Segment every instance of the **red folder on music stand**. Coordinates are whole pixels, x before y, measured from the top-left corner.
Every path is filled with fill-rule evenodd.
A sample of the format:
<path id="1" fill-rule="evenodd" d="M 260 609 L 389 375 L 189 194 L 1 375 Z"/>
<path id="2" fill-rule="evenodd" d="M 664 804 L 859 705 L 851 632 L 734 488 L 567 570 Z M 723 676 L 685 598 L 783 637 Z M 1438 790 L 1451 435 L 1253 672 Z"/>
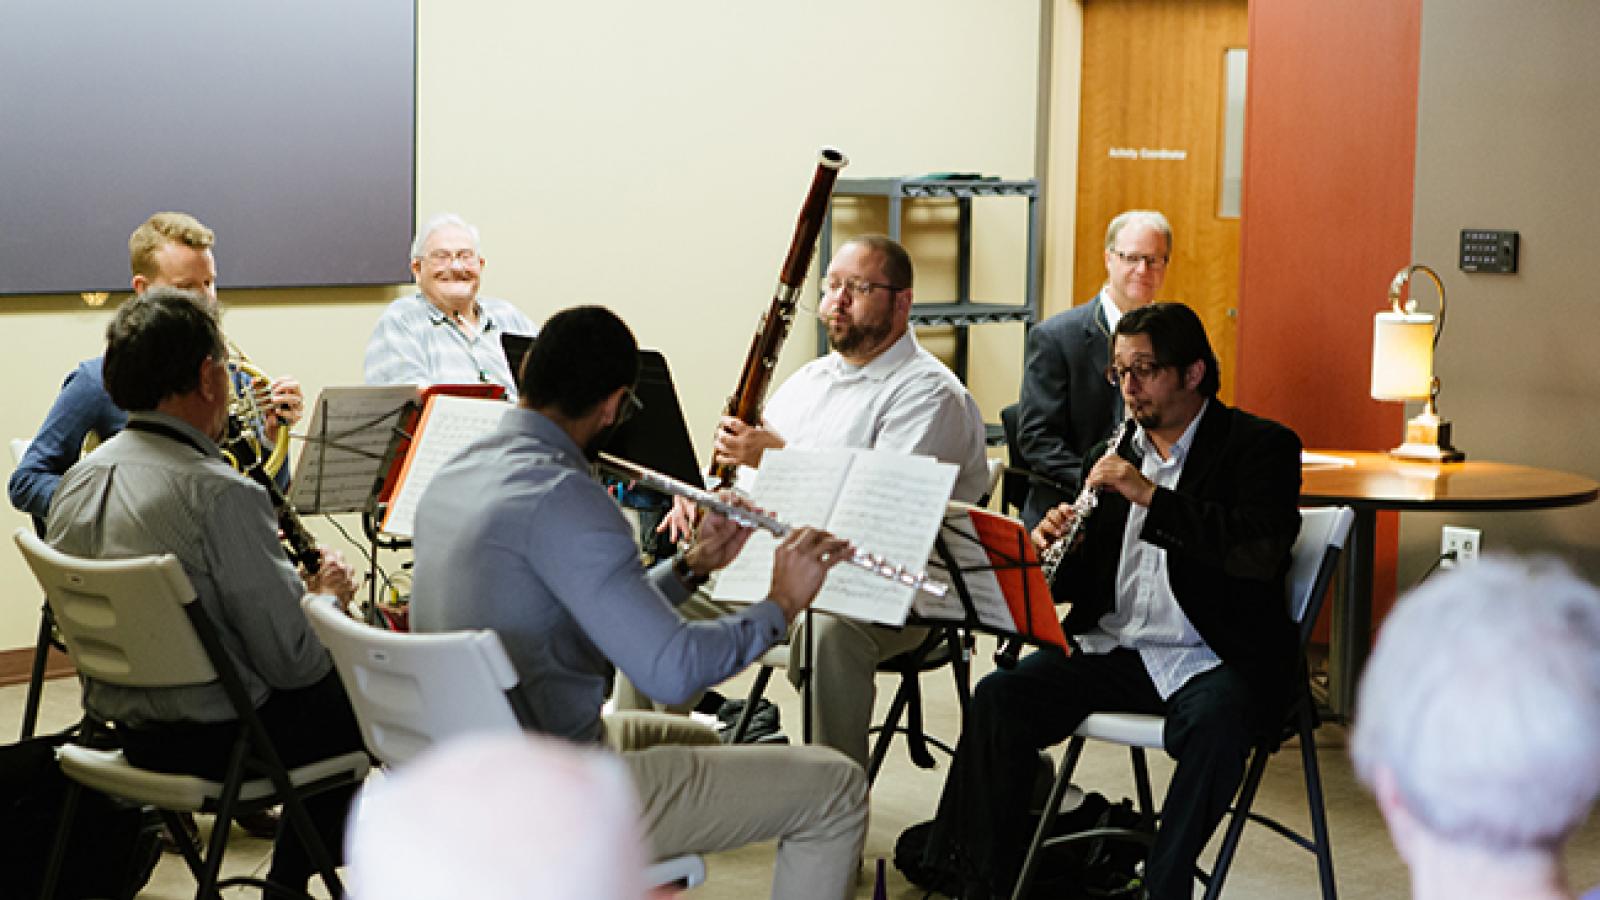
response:
<path id="1" fill-rule="evenodd" d="M 957 625 L 1071 653 L 1050 589 L 1043 576 L 1030 538 L 1021 521 L 964 503 L 950 503 L 936 546 L 936 559 L 929 572 L 944 571 L 954 590 L 940 601 L 925 594 L 919 595 L 912 612 L 918 624 Z"/>

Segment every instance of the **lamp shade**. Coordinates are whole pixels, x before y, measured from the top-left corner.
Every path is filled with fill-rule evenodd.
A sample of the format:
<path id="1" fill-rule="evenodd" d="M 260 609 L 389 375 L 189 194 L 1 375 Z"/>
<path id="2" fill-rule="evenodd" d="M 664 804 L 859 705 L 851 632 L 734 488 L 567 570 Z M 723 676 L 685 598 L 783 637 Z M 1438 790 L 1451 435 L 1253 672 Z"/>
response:
<path id="1" fill-rule="evenodd" d="M 1397 401 L 1430 399 L 1433 373 L 1434 318 L 1431 314 L 1385 311 L 1375 315 L 1371 384 L 1371 395 L 1374 399 Z"/>

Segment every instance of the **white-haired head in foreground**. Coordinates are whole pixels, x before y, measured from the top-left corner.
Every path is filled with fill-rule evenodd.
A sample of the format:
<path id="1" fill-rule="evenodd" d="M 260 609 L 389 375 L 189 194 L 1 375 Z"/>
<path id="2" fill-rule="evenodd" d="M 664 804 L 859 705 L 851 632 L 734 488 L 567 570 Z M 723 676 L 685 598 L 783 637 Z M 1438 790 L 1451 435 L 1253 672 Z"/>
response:
<path id="1" fill-rule="evenodd" d="M 1414 886 L 1430 859 L 1444 877 L 1474 877 L 1459 860 L 1474 857 L 1494 866 L 1539 870 L 1561 882 L 1557 861 L 1562 845 L 1584 821 L 1600 790 L 1600 592 L 1557 560 L 1490 558 L 1429 579 L 1402 599 L 1385 622 L 1361 683 L 1351 750 L 1359 776 L 1377 796 L 1399 851 L 1412 867 Z"/>
<path id="2" fill-rule="evenodd" d="M 453 896 L 481 900 L 638 900 L 649 895 L 644 884 L 646 857 L 635 793 L 622 763 L 612 755 L 533 735 L 478 735 L 449 742 L 361 790 L 346 840 L 352 898 L 363 900 L 437 900 Z"/>

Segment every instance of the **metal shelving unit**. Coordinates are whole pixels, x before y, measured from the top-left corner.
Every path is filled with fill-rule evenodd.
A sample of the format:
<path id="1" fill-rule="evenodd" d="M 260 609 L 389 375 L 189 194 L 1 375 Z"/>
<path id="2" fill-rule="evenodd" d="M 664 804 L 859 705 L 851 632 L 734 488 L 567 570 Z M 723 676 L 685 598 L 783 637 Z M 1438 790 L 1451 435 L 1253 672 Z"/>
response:
<path id="1" fill-rule="evenodd" d="M 956 296 L 949 302 L 916 302 L 909 318 L 913 325 L 954 327 L 956 340 L 954 372 L 966 382 L 970 325 L 1017 322 L 1030 326 L 1038 320 L 1042 227 L 1038 181 L 977 178 L 948 178 L 923 176 L 899 178 L 839 178 L 832 197 L 883 197 L 888 199 L 888 236 L 900 241 L 903 212 L 906 202 L 954 200 L 958 208 Z M 978 302 L 971 297 L 972 201 L 991 197 L 1026 197 L 1028 224 L 1025 291 L 1021 302 Z M 824 267 L 832 256 L 833 205 L 831 201 L 821 231 L 819 256 Z M 818 353 L 828 353 L 825 326 L 818 322 Z"/>

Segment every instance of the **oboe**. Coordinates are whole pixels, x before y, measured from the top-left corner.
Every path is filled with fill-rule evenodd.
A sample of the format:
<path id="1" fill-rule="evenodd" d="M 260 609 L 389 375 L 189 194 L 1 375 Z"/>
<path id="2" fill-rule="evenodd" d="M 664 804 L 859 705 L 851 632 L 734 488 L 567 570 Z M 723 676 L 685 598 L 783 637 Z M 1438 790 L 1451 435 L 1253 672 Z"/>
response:
<path id="1" fill-rule="evenodd" d="M 1089 487 L 1086 483 L 1072 504 L 1074 515 L 1065 532 L 1039 554 L 1040 569 L 1047 583 L 1053 585 L 1059 567 L 1066 555 L 1076 549 L 1082 538 L 1084 525 L 1098 504 L 1099 489 Z M 1017 664 L 1022 642 L 1016 638 L 1001 642 L 994 656 L 996 664 L 1002 669 L 1011 669 Z M 1110 437 L 1104 458 L 1118 453 L 1130 426 L 1131 419 L 1124 419 L 1118 425 Z"/>
<path id="2" fill-rule="evenodd" d="M 794 527 L 771 516 L 727 502 L 707 491 L 607 453 L 600 453 L 596 465 L 621 478 L 669 495 L 682 497 L 747 527 L 759 528 L 780 539 L 788 534 Z M 944 597 L 949 591 L 948 585 L 925 574 L 891 562 L 877 555 L 854 549 L 848 561 L 879 576 L 937 597 Z"/>
<path id="3" fill-rule="evenodd" d="M 1076 549 L 1082 538 L 1085 525 L 1098 504 L 1100 489 L 1086 484 L 1072 504 L 1074 515 L 1063 534 L 1040 554 L 1040 566 L 1047 583 L 1053 584 L 1059 567 L 1066 554 Z M 1130 419 L 1124 419 L 1113 432 L 1103 458 L 1117 454 L 1129 426 Z"/>
<path id="4" fill-rule="evenodd" d="M 755 334 L 735 391 L 729 398 L 724 415 L 736 417 L 752 426 L 761 422 L 761 410 L 777 359 L 792 323 L 806 274 L 814 254 L 823 219 L 839 171 L 849 163 L 847 157 L 836 148 L 824 147 L 821 151 L 811 185 L 800 212 L 772 300 Z M 732 486 L 738 467 L 732 464 L 713 465 L 709 473 L 719 487 Z"/>

